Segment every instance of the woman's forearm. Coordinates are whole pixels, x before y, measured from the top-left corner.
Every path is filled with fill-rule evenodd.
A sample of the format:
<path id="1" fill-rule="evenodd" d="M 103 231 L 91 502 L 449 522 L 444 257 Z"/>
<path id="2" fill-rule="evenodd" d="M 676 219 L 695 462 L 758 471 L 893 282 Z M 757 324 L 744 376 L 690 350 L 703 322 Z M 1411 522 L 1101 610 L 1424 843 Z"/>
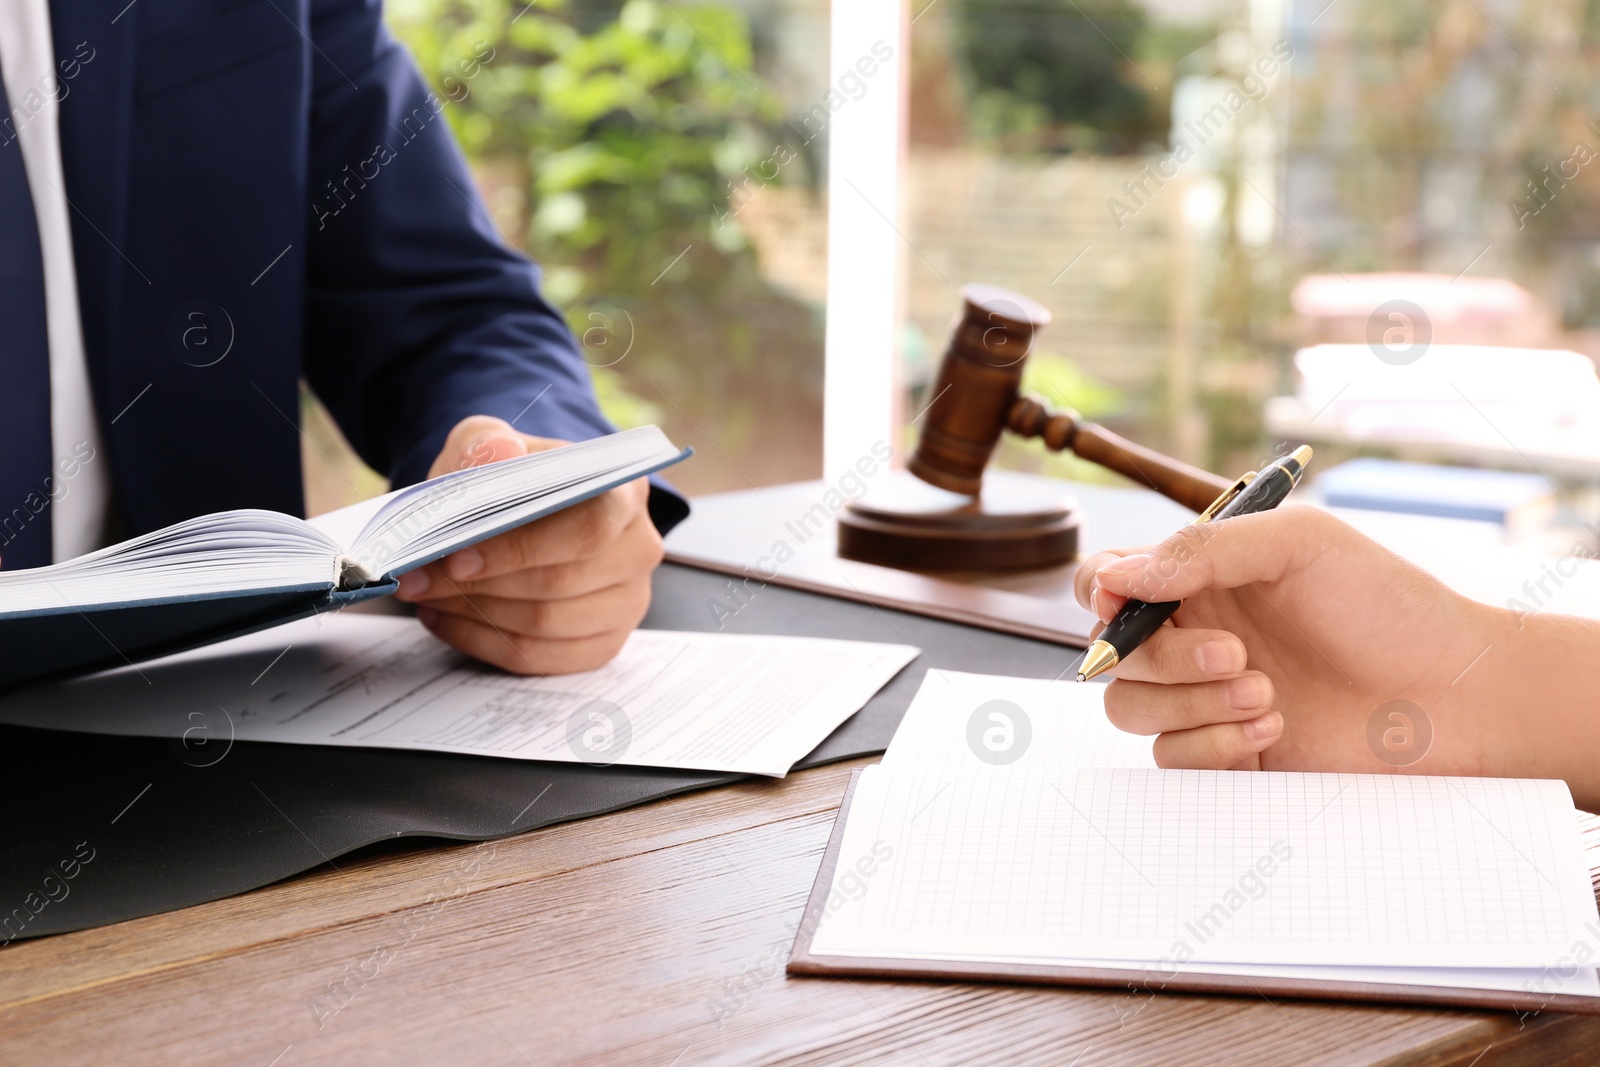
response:
<path id="1" fill-rule="evenodd" d="M 1579 808 L 1600 812 L 1600 622 L 1569 616 L 1528 614 L 1501 611 L 1483 657 L 1473 668 L 1479 677 L 1462 679 L 1466 693 L 1477 713 L 1473 718 L 1487 726 L 1484 749 L 1487 773 L 1506 776 L 1563 779 L 1569 784 Z"/>

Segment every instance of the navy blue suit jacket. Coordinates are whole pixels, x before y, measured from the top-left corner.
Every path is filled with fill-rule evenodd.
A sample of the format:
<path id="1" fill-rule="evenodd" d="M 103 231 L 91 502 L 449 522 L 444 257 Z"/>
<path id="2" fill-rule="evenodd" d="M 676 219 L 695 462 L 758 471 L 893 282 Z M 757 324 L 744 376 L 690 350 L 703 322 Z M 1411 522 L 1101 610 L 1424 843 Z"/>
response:
<path id="1" fill-rule="evenodd" d="M 489 221 L 443 113 L 450 103 L 430 93 L 407 54 L 384 28 L 377 0 L 51 0 L 54 40 L 62 82 L 61 137 L 88 365 L 119 511 L 130 535 L 215 510 L 261 506 L 299 515 L 303 507 L 297 381 L 306 378 L 363 458 L 399 486 L 423 478 L 454 423 L 471 414 L 498 415 L 528 433 L 571 440 L 612 431 L 597 408 L 585 365 L 561 316 L 540 296 L 535 266 L 502 243 Z M 686 504 L 658 485 L 651 494 L 652 514 L 664 529 L 686 513 Z"/>

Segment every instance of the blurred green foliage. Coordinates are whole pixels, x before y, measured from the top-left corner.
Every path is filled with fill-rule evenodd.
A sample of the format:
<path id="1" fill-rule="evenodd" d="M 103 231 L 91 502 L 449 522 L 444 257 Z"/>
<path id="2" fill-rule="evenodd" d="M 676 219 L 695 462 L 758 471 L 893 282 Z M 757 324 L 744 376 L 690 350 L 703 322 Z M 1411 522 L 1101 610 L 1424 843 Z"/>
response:
<path id="1" fill-rule="evenodd" d="M 820 409 L 820 317 L 814 310 L 773 290 L 764 280 L 736 216 L 749 197 L 790 176 L 770 164 L 782 139 L 779 103 L 753 70 L 750 31 L 743 14 L 726 6 L 638 0 L 388 0 L 386 22 L 414 54 L 474 167 L 521 192 L 515 225 L 499 210 L 496 222 L 541 265 L 545 294 L 565 309 L 590 361 L 604 409 L 622 425 L 674 416 L 704 425 L 711 437 L 735 452 L 753 437 L 766 401 L 799 420 Z M 589 352 L 595 308 L 626 329 L 605 351 Z M 620 367 L 610 358 L 618 348 L 631 352 Z"/>
<path id="2" fill-rule="evenodd" d="M 1146 20 L 1143 10 L 1127 0 L 959 0 L 955 22 L 963 65 L 978 91 L 974 102 L 975 118 L 994 124 L 1009 110 L 1021 121 L 1043 126 L 1052 123 L 1077 123 L 1099 129 L 1124 130 L 1147 125 L 1151 103 L 1144 87 L 1129 79 L 1124 56 L 1131 52 Z"/>
<path id="3" fill-rule="evenodd" d="M 744 247 L 737 225 L 717 225 L 730 185 L 767 154 L 778 119 L 776 103 L 751 73 L 749 33 L 741 14 L 718 6 L 682 8 L 652 0 L 629 0 L 613 19 L 586 33 L 568 0 L 390 0 L 387 19 L 434 83 L 452 126 L 470 158 L 516 161 L 525 167 L 531 209 L 521 243 L 549 263 L 546 286 L 557 302 L 647 288 L 667 264 L 690 243 L 708 246 L 730 256 Z"/>
<path id="4" fill-rule="evenodd" d="M 1120 391 L 1085 372 L 1077 363 L 1065 356 L 1047 351 L 1040 351 L 1030 356 L 1025 367 L 1021 390 L 1025 393 L 1038 393 L 1055 405 L 1074 408 L 1087 419 L 1098 420 L 1121 412 L 1125 406 L 1125 399 Z"/>
<path id="5" fill-rule="evenodd" d="M 1094 421 L 1106 420 L 1122 413 L 1126 407 L 1126 399 L 1120 390 L 1093 377 L 1069 357 L 1045 350 L 1029 355 L 1021 385 L 1021 392 L 1037 394 L 1054 406 L 1074 409 L 1085 418 Z M 1040 440 L 1024 440 L 1006 434 L 998 454 L 1001 464 L 1009 469 L 1029 471 L 1060 478 L 1108 484 L 1122 484 L 1123 480 L 1103 467 L 1078 459 L 1069 453 L 1049 452 Z"/>
<path id="6" fill-rule="evenodd" d="M 953 20 L 956 54 L 965 78 L 973 132 L 981 139 L 1001 142 L 1013 150 L 1132 152 L 1167 142 L 1170 124 L 1170 94 L 1177 61 L 1215 34 L 1209 27 L 1152 26 L 1143 8 L 1132 0 L 954 0 Z"/>

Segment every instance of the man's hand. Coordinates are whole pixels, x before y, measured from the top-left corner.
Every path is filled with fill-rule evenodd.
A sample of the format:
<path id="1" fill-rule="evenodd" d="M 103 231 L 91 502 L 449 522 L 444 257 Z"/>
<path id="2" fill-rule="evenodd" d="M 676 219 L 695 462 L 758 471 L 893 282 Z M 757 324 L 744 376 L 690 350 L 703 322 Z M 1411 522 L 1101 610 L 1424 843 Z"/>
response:
<path id="1" fill-rule="evenodd" d="M 1165 767 L 1473 774 L 1515 774 L 1518 764 L 1492 701 L 1481 699 L 1485 682 L 1510 670 L 1519 673 L 1516 616 L 1468 600 L 1326 513 L 1302 506 L 1187 528 L 1155 547 L 1097 554 L 1084 562 L 1075 578 L 1077 599 L 1105 622 L 1130 598 L 1185 601 L 1173 619 L 1119 665 L 1105 695 L 1108 715 L 1119 728 L 1141 735 L 1157 734 L 1155 757 Z M 1386 763 L 1369 745 L 1368 722 L 1381 706 L 1396 699 L 1415 703 L 1432 722 L 1432 748 L 1412 767 Z"/>
<path id="2" fill-rule="evenodd" d="M 651 599 L 651 574 L 663 556 L 662 541 L 647 511 L 648 483 L 641 478 L 592 499 L 460 551 L 401 577 L 397 598 L 418 604 L 418 619 L 438 637 L 474 657 L 518 674 L 560 674 L 596 668 L 613 657 L 646 613 Z M 557 447 L 565 442 L 522 434 L 500 419 L 478 415 L 463 420 L 452 431 L 429 476 Z"/>

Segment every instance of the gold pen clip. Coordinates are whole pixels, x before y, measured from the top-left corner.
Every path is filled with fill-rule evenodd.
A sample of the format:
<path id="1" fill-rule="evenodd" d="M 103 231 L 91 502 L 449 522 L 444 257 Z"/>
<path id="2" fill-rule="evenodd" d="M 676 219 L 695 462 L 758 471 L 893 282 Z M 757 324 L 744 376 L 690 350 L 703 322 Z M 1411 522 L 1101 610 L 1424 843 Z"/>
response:
<path id="1" fill-rule="evenodd" d="M 1236 497 L 1239 493 L 1256 479 L 1258 472 L 1250 471 L 1244 474 L 1212 502 L 1195 520 L 1196 524 L 1206 523 L 1212 520 L 1218 512 Z"/>

